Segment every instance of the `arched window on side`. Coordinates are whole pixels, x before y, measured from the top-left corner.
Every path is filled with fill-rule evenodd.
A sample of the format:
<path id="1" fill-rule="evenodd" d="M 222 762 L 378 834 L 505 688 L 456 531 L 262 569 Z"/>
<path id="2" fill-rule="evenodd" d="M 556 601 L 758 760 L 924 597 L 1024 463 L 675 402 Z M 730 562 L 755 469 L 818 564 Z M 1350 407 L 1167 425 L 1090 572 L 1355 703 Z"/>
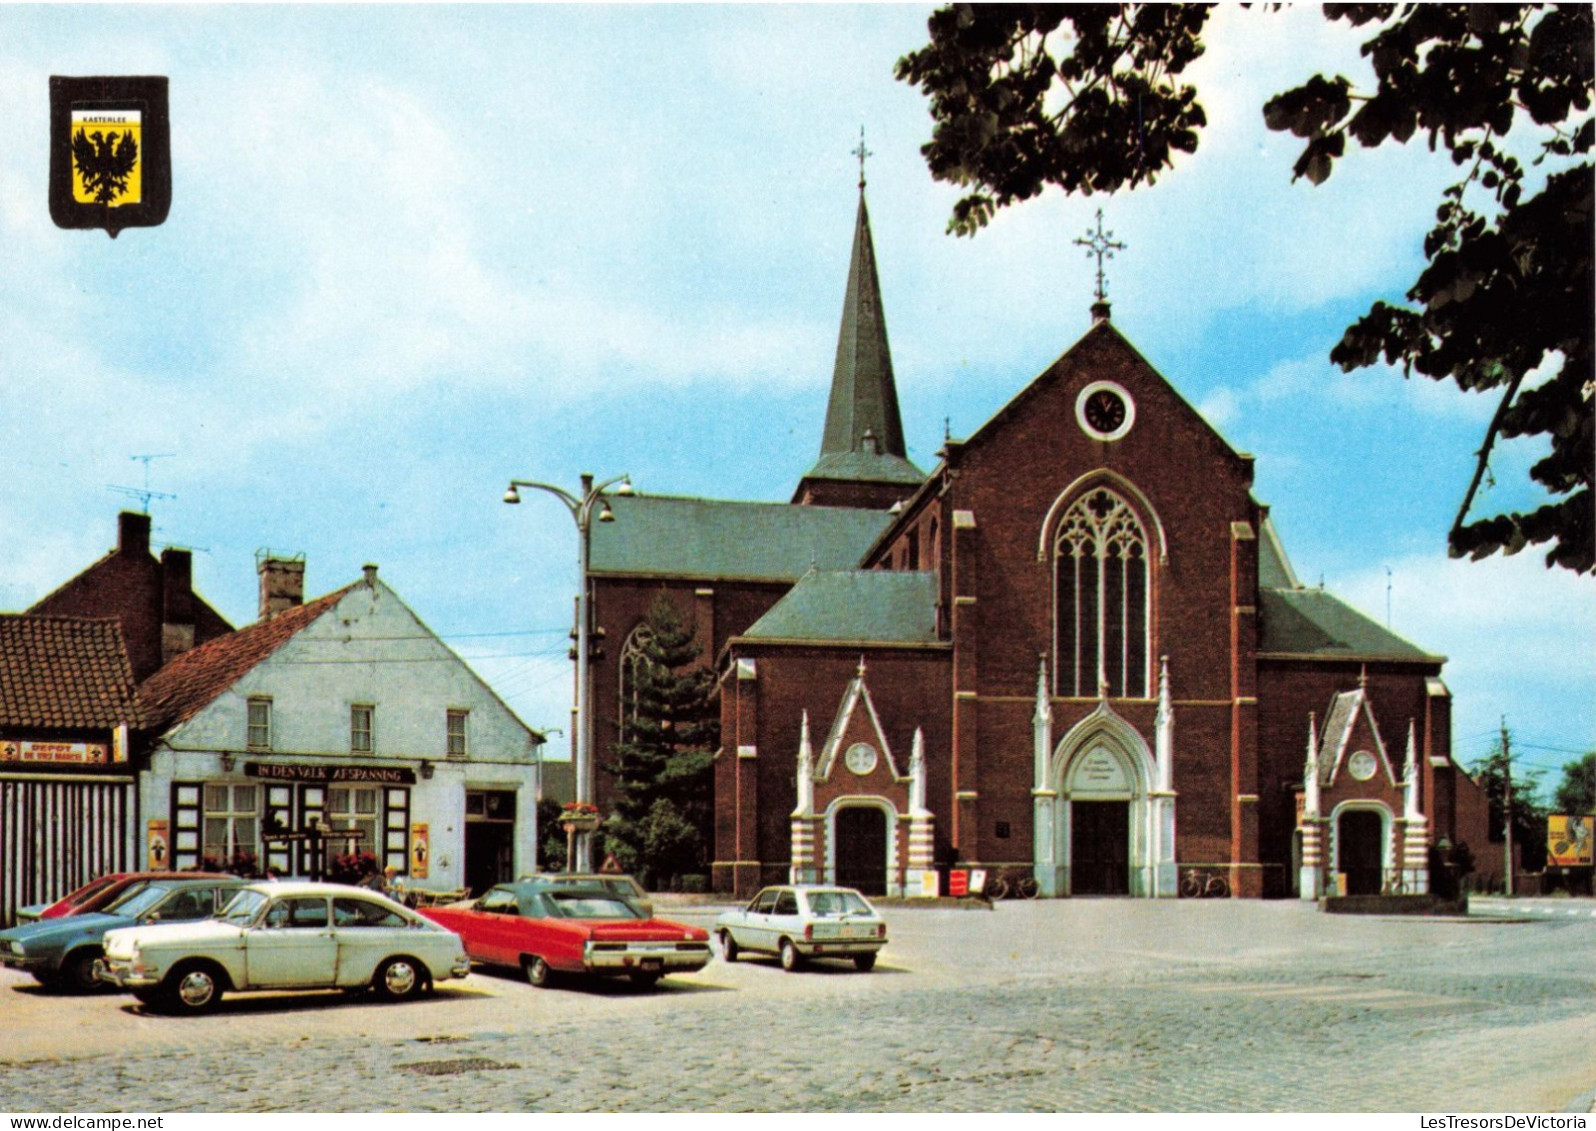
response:
<path id="1" fill-rule="evenodd" d="M 640 710 L 640 688 L 642 676 L 653 663 L 646 651 L 646 646 L 652 639 L 652 629 L 646 623 L 638 625 L 626 639 L 619 656 L 619 710 L 618 725 L 620 742 L 630 741 L 632 728 Z"/>
<path id="2" fill-rule="evenodd" d="M 1150 593 L 1148 539 L 1140 518 L 1124 498 L 1104 486 L 1090 489 L 1069 507 L 1059 524 L 1054 546 L 1056 631 L 1056 677 L 1058 694 L 1081 697 L 1096 696 L 1101 682 L 1110 697 L 1146 698 L 1149 686 L 1149 621 Z"/>

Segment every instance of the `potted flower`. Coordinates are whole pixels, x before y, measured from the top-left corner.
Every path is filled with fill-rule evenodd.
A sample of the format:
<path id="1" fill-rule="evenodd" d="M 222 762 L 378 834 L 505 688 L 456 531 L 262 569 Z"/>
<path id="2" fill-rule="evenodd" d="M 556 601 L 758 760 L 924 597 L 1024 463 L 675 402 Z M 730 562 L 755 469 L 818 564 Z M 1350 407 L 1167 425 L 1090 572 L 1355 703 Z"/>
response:
<path id="1" fill-rule="evenodd" d="M 562 827 L 569 833 L 594 831 L 599 826 L 599 812 L 598 807 L 588 802 L 572 801 L 563 804 L 559 820 Z"/>

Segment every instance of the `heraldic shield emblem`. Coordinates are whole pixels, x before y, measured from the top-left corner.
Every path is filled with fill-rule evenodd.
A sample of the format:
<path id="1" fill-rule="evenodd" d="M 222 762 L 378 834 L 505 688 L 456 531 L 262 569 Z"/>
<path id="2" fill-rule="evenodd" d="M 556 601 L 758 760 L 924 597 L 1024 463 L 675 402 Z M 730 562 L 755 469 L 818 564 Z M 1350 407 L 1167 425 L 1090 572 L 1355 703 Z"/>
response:
<path id="1" fill-rule="evenodd" d="M 103 228 L 114 238 L 123 228 L 160 225 L 167 218 L 171 197 L 170 140 L 167 77 L 159 76 L 83 77 L 50 77 L 51 129 L 49 200 L 52 219 L 61 228 Z"/>

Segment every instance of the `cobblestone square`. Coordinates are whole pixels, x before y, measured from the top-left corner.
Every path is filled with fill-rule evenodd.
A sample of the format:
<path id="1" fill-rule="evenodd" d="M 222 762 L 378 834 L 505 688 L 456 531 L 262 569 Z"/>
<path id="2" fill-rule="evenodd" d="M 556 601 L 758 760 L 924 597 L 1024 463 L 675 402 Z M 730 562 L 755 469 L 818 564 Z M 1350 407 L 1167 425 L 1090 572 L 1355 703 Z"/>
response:
<path id="1" fill-rule="evenodd" d="M 822 962 L 794 975 L 765 960 L 715 961 L 698 976 L 669 978 L 653 993 L 613 983 L 532 988 L 509 972 L 477 972 L 418 1003 L 390 1007 L 328 994 L 231 996 L 213 1016 L 194 1019 L 148 1015 L 127 996 L 56 996 L 11 971 L 0 972 L 0 1110 L 17 1112 L 386 1111 L 1589 1111 L 1596 1078 L 1596 913 L 1593 901 L 1477 902 L 1468 920 L 1330 916 L 1294 902 L 1080 900 L 999 903 L 993 910 L 889 907 L 892 940 L 873 974 Z M 698 905 L 663 912 L 708 926 L 717 908 Z"/>

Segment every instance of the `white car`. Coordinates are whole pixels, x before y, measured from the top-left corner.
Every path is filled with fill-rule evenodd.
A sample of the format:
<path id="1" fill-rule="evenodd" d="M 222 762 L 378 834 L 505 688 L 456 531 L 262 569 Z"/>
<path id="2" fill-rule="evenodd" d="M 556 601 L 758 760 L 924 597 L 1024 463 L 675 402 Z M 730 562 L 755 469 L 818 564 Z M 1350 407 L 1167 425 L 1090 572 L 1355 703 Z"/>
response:
<path id="1" fill-rule="evenodd" d="M 778 954 L 783 969 L 793 971 L 812 958 L 850 958 L 860 972 L 873 969 L 878 953 L 887 943 L 886 923 L 862 894 L 851 888 L 796 885 L 765 888 L 743 909 L 721 914 L 715 927 L 725 961 L 734 962 L 742 951 Z"/>
<path id="2" fill-rule="evenodd" d="M 418 996 L 437 981 L 467 976 L 470 964 L 459 936 L 372 890 L 336 884 L 264 882 L 241 889 L 216 918 L 202 922 L 125 928 L 106 933 L 100 979 L 131 991 L 140 1001 L 175 1013 L 201 1013 L 216 1006 L 225 992 L 317 988 L 370 989 L 386 1001 Z"/>

